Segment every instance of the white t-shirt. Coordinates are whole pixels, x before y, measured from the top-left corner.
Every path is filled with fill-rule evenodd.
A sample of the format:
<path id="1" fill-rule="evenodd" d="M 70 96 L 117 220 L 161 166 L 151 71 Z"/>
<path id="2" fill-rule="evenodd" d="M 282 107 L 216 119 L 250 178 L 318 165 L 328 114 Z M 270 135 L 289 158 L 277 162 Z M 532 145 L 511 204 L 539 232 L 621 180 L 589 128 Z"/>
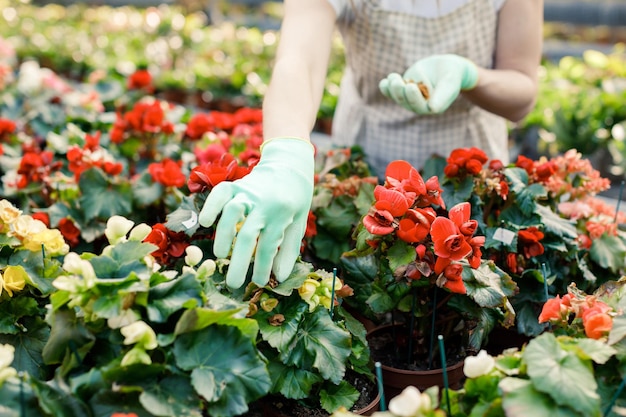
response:
<path id="1" fill-rule="evenodd" d="M 433 18 L 445 15 L 457 9 L 470 0 L 380 0 L 380 7 L 385 10 L 401 12 L 427 18 Z M 347 7 L 352 7 L 352 3 L 357 6 L 362 0 L 334 0 L 327 0 L 335 10 L 337 17 L 341 15 L 343 10 Z M 499 10 L 507 0 L 492 0 L 494 5 L 495 10 Z"/>

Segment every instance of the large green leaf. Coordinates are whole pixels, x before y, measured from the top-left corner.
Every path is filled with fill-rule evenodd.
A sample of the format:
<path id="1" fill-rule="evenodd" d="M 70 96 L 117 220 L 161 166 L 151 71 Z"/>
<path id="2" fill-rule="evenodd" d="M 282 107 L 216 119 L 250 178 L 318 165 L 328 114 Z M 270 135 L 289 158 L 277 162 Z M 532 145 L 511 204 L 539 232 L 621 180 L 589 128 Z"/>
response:
<path id="1" fill-rule="evenodd" d="M 198 210 L 196 207 L 194 199 L 189 196 L 184 196 L 178 208 L 167 215 L 167 219 L 165 226 L 170 230 L 177 232 L 183 232 L 190 236 L 191 236 L 199 229 L 200 225 L 198 221 Z"/>
<path id="2" fill-rule="evenodd" d="M 577 407 L 575 403 L 571 404 L 574 408 L 559 405 L 549 396 L 536 390 L 530 381 L 517 378 L 508 377 L 504 379 L 500 382 L 499 387 L 503 392 L 503 396 L 502 405 L 507 417 L 591 417 L 577 411 Z"/>
<path id="3" fill-rule="evenodd" d="M 201 294 L 203 289 L 201 285 L 192 274 L 188 274 L 158 285 L 150 289 L 149 294 L 149 301 L 147 306 L 147 310 L 150 320 L 157 322 L 165 322 L 169 317 L 173 313 L 192 304 L 194 299 L 196 305 L 202 305 L 203 301 Z"/>
<path id="4" fill-rule="evenodd" d="M 592 246 L 590 252 L 591 258 L 601 266 L 610 270 L 613 272 L 618 272 L 624 268 L 626 256 L 626 246 L 620 238 L 616 236 L 611 236 L 605 233 L 599 238 L 593 240 Z"/>
<path id="5" fill-rule="evenodd" d="M 242 308 L 218 311 L 208 308 L 200 307 L 187 310 L 184 312 L 176 324 L 175 330 L 175 334 L 178 335 L 195 331 L 200 330 L 214 324 L 220 324 L 234 326 L 240 329 L 243 335 L 253 340 L 255 340 L 259 330 L 258 324 L 254 319 L 238 317 Z"/>
<path id="6" fill-rule="evenodd" d="M 405 242 L 401 240 L 397 240 L 388 250 L 389 266 L 393 272 L 394 271 L 399 268 L 407 265 L 416 260 L 417 255 L 414 247 Z"/>
<path id="7" fill-rule="evenodd" d="M 92 168 L 82 173 L 79 183 L 79 186 L 83 194 L 80 200 L 81 207 L 84 209 L 86 218 L 109 218 L 115 215 L 129 215 L 132 211 L 132 203 L 133 199 L 132 190 L 129 184 L 111 184 L 103 172 L 97 168 Z"/>
<path id="8" fill-rule="evenodd" d="M 50 376 L 46 374 L 48 370 L 43 364 L 42 352 L 50 333 L 49 326 L 41 319 L 37 317 L 22 321 L 27 331 L 21 331 L 15 334 L 4 334 L 0 333 L 0 344 L 11 344 L 15 349 L 14 358 L 12 367 L 19 371 L 28 372 L 31 376 L 44 379 Z"/>
<path id="9" fill-rule="evenodd" d="M 31 297 L 20 296 L 2 300 L 0 303 L 0 334 L 16 334 L 24 332 L 24 326 L 21 322 L 22 317 L 43 315 L 42 308 L 36 299 Z"/>
<path id="10" fill-rule="evenodd" d="M 52 322 L 52 329 L 48 340 L 43 350 L 43 357 L 46 364 L 56 364 L 61 362 L 68 353 L 73 354 L 76 352 L 85 353 L 91 346 L 94 342 L 95 338 L 76 317 L 74 310 L 64 309 L 60 309 L 55 311 L 51 318 Z"/>
<path id="11" fill-rule="evenodd" d="M 343 380 L 339 384 L 333 385 L 327 384 L 320 392 L 320 401 L 322 406 L 327 412 L 332 413 L 340 407 L 344 407 L 349 410 L 359 398 L 360 394 L 358 390 L 348 383 L 347 381 Z"/>
<path id="12" fill-rule="evenodd" d="M 322 378 L 317 374 L 308 370 L 290 366 L 286 366 L 279 361 L 277 357 L 276 360 L 270 360 L 268 367 L 272 382 L 271 393 L 279 393 L 286 398 L 293 399 L 303 399 L 310 396 L 313 386 L 317 383 L 321 382 Z"/>
<path id="13" fill-rule="evenodd" d="M 242 334 L 240 330 L 233 326 L 213 325 L 196 332 L 183 334 L 177 338 L 174 344 L 174 354 L 177 365 L 182 369 L 191 372 L 192 384 L 196 391 L 209 402 L 208 413 L 213 417 L 226 417 L 241 414 L 247 411 L 247 404 L 268 393 L 271 386 L 271 382 L 266 365 L 255 348 L 252 340 Z"/>
<path id="14" fill-rule="evenodd" d="M 260 310 L 254 317 L 257 321 L 264 340 L 281 353 L 289 351 L 293 343 L 292 341 L 299 330 L 300 324 L 309 307 L 307 303 L 295 297 L 291 297 L 280 302 L 275 309 L 270 312 Z M 269 319 L 277 314 L 282 314 L 285 320 L 278 326 L 272 325 Z"/>
<path id="15" fill-rule="evenodd" d="M 345 195 L 341 195 L 332 200 L 328 206 L 318 209 L 317 213 L 318 225 L 328 231 L 331 235 L 344 237 L 347 241 L 353 228 L 359 221 L 361 216 L 356 212 L 351 196 Z"/>
<path id="16" fill-rule="evenodd" d="M 152 380 L 150 385 L 144 386 L 144 390 L 139 397 L 141 404 L 152 414 L 156 416 L 171 417 L 171 416 L 182 417 L 200 417 L 203 415 L 200 407 L 200 400 L 192 387 L 190 379 L 187 376 L 180 375 L 168 377 L 162 380 Z"/>
<path id="17" fill-rule="evenodd" d="M 584 361 L 574 352 L 562 350 L 554 334 L 545 333 L 530 341 L 523 353 L 523 357 L 527 364 L 527 371 L 535 388 L 539 391 L 550 395 L 558 405 L 567 406 L 574 404 L 583 415 L 590 417 L 599 415 L 600 399 L 597 390 L 597 386 L 590 363 Z"/>
<path id="18" fill-rule="evenodd" d="M 320 372 L 323 378 L 337 384 L 342 380 L 345 373 L 346 363 L 351 351 L 351 335 L 346 331 L 338 327 L 332 320 L 327 310 L 319 305 L 313 313 L 305 317 L 293 339 L 291 349 L 281 352 L 281 357 L 286 364 L 305 368 L 309 364 Z"/>

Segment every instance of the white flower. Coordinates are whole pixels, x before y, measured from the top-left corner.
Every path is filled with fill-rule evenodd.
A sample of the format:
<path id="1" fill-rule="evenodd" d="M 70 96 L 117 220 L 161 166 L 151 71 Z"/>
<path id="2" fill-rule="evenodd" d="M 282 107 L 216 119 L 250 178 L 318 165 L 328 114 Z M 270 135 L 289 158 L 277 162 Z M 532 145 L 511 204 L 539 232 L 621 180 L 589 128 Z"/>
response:
<path id="1" fill-rule="evenodd" d="M 198 247 L 194 245 L 189 245 L 185 250 L 186 254 L 185 261 L 187 265 L 192 267 L 198 264 L 202 260 L 203 256 L 202 250 Z"/>
<path id="2" fill-rule="evenodd" d="M 141 223 L 133 228 L 130 232 L 129 236 L 129 240 L 134 241 L 142 241 L 149 235 L 152 230 L 152 227 L 145 223 Z"/>
<path id="3" fill-rule="evenodd" d="M 132 309 L 124 309 L 120 315 L 110 318 L 109 318 L 107 322 L 109 327 L 115 329 L 124 327 L 130 325 L 135 322 L 136 322 L 140 319 L 140 315 Z"/>
<path id="4" fill-rule="evenodd" d="M 20 215 L 21 215 L 22 211 L 14 206 L 8 200 L 4 199 L 0 201 L 0 221 L 6 224 L 10 224 L 17 220 Z"/>
<path id="5" fill-rule="evenodd" d="M 125 345 L 136 344 L 140 345 L 144 348 L 149 350 L 154 349 L 158 346 L 156 335 L 153 329 L 149 325 L 142 321 L 137 321 L 129 325 L 123 327 L 119 330 L 125 338 L 124 343 Z"/>
<path id="6" fill-rule="evenodd" d="M 426 394 L 422 394 L 415 386 L 408 386 L 397 396 L 391 399 L 388 407 L 390 412 L 399 417 L 415 417 L 420 416 L 422 412 L 430 411 L 431 407 L 430 397 Z"/>
<path id="7" fill-rule="evenodd" d="M 68 272 L 77 276 L 81 277 L 84 281 L 87 288 L 91 288 L 95 284 L 96 276 L 94 269 L 90 262 L 81 258 L 78 254 L 74 252 L 70 252 L 65 256 L 63 265 L 63 269 Z"/>
<path id="8" fill-rule="evenodd" d="M 126 241 L 126 234 L 134 227 L 134 222 L 122 216 L 116 215 L 108 218 L 107 225 L 105 231 L 105 235 L 112 246 L 120 242 Z"/>
<path id="9" fill-rule="evenodd" d="M 465 359 L 463 371 L 467 378 L 476 378 L 489 373 L 494 368 L 495 364 L 495 359 L 484 350 L 482 350 L 475 356 L 470 356 Z"/>

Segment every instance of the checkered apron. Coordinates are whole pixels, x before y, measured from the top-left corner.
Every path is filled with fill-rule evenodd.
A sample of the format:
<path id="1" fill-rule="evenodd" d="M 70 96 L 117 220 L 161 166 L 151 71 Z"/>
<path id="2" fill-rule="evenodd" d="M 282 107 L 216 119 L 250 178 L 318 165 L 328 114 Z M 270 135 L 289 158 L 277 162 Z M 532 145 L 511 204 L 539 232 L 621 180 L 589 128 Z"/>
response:
<path id="1" fill-rule="evenodd" d="M 505 120 L 474 105 L 462 97 L 457 98 L 447 111 L 439 115 L 419 115 L 405 109 L 379 92 L 378 83 L 391 72 L 402 73 L 417 60 L 435 54 L 452 53 L 467 57 L 480 66 L 492 69 L 496 39 L 497 13 L 491 0 L 471 0 L 453 12 L 437 18 L 427 18 L 381 9 L 377 0 L 366 0 L 350 21 L 338 19 L 337 25 L 343 37 L 346 53 L 346 68 L 343 76 L 339 98 L 334 117 L 332 135 L 333 144 L 340 146 L 360 145 L 377 175 L 382 178 L 388 162 L 397 159 L 407 160 L 420 170 L 430 155 L 436 154 L 447 157 L 454 148 L 475 146 L 485 151 L 488 157 L 508 162 L 507 128 Z"/>

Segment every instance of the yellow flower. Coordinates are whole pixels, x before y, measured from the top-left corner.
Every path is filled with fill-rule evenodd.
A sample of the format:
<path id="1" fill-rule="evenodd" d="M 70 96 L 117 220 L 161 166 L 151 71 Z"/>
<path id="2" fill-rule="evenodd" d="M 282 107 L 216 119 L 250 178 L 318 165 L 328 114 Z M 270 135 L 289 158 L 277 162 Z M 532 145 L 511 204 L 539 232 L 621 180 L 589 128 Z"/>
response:
<path id="1" fill-rule="evenodd" d="M 298 290 L 300 296 L 304 300 L 308 302 L 313 296 L 316 293 L 317 289 L 320 285 L 319 281 L 309 278 L 307 278 L 302 285 Z"/>
<path id="2" fill-rule="evenodd" d="M 15 292 L 23 290 L 26 284 L 28 277 L 27 273 L 22 266 L 7 266 L 4 272 L 3 277 L 1 280 L 2 287 L 12 298 L 14 290 Z"/>
<path id="3" fill-rule="evenodd" d="M 23 244 L 25 248 L 33 252 L 40 251 L 43 244 L 46 256 L 63 255 L 69 253 L 69 246 L 65 241 L 60 231 L 56 229 L 46 229 L 44 230 L 29 236 L 25 237 Z"/>

